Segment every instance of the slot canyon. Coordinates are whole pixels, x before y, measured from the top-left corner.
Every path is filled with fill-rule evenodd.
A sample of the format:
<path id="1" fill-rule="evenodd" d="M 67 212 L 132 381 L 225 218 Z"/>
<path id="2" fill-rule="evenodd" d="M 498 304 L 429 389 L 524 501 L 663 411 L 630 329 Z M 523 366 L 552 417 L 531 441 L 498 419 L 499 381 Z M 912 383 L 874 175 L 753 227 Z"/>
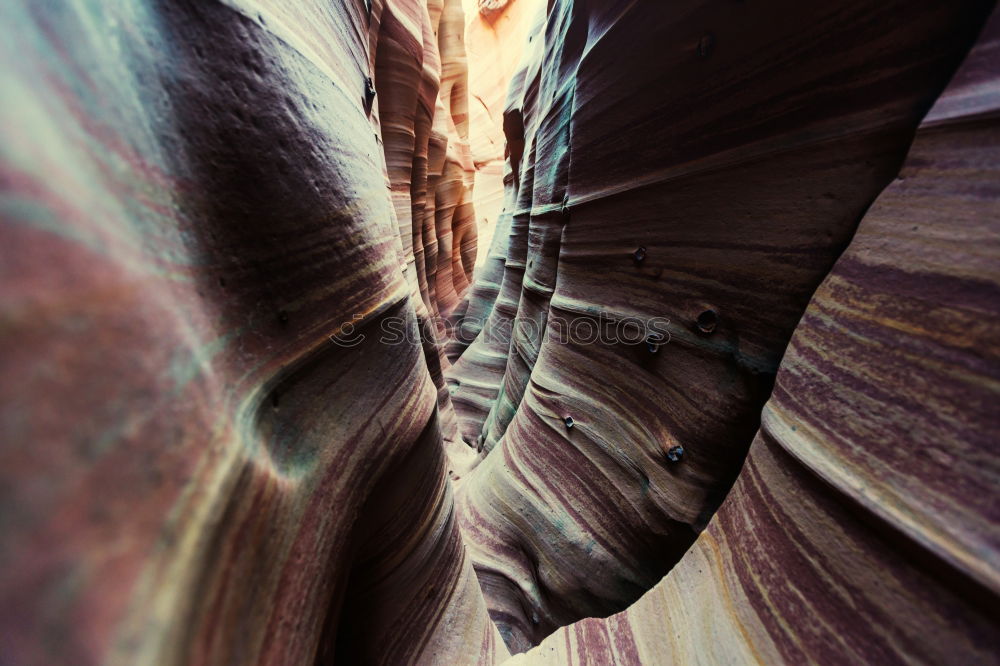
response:
<path id="1" fill-rule="evenodd" d="M 1000 664 L 1000 10 L 981 0 L 70 0 L 4 0 L 0 19 L 0 665 L 433 665 Z"/>

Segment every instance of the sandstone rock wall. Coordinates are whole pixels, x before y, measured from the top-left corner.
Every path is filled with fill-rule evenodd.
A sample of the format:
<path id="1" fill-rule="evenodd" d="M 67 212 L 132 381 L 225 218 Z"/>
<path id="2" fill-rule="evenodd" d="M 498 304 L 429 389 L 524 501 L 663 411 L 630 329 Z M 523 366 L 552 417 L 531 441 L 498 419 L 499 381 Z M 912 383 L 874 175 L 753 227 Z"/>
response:
<path id="1" fill-rule="evenodd" d="M 471 152 L 475 167 L 474 202 L 480 238 L 477 266 L 485 263 L 503 206 L 503 183 L 505 156 L 505 142 L 502 119 L 509 83 L 520 63 L 522 51 L 535 17 L 547 8 L 541 0 L 504 0 L 500 2 L 487 2 L 479 0 L 463 0 L 466 17 L 465 45 L 468 54 L 470 129 Z"/>
<path id="2" fill-rule="evenodd" d="M 0 7 L 0 625 L 2 661 L 17 664 L 434 664 L 511 663 L 997 663 L 1000 586 L 998 480 L 1000 141 L 996 18 L 965 59 L 994 3 L 915 0 L 603 2 L 594 0 L 481 0 L 467 25 L 460 0 L 108 0 L 9 1 Z M 516 14 L 527 41 L 517 65 L 507 54 L 468 81 L 463 31 L 499 37 Z M 496 208 L 496 188 L 473 188 L 476 167 L 495 176 L 502 154 L 504 194 L 487 257 L 470 287 L 477 246 L 475 201 Z M 477 136 L 477 102 L 504 132 Z M 508 92 L 482 84 L 510 76 Z"/>
<path id="3" fill-rule="evenodd" d="M 20 664 L 247 664 L 488 662 L 507 654 L 490 620 L 456 526 L 441 444 L 445 414 L 436 417 L 434 382 L 418 337 L 395 345 L 380 342 L 382 323 L 416 331 L 418 317 L 448 311 L 468 277 L 473 236 L 462 220 L 468 174 L 461 146 L 460 61 L 455 45 L 456 3 L 306 2 L 17 2 L 0 8 L 2 67 L 0 116 L 2 347 L 0 479 L 3 662 Z M 444 120 L 432 127 L 439 82 L 452 88 Z M 428 170 L 427 145 L 433 138 L 441 154 Z"/>
<path id="4" fill-rule="evenodd" d="M 468 134 L 466 58 L 463 43 L 464 18 L 458 0 L 427 3 L 415 0 L 387 2 L 377 16 L 377 48 L 374 57 L 376 104 L 394 210 L 430 374 L 438 390 L 439 414 L 453 475 L 468 465 L 470 452 L 460 439 L 444 375 L 450 363 L 445 347 L 455 339 L 449 323 L 462 316 L 467 304 L 459 298 L 468 290 L 474 263 L 477 239 L 472 198 L 473 173 Z"/>
<path id="5" fill-rule="evenodd" d="M 763 3 L 552 3 L 544 23 L 534 34 L 505 115 L 514 202 L 505 268 L 489 324 L 518 321 L 508 342 L 479 336 L 449 374 L 463 437 L 482 442 L 483 458 L 459 489 L 459 517 L 492 613 L 512 651 L 524 650 L 563 624 L 624 609 L 665 575 L 703 531 L 739 472 L 787 344 L 813 293 L 852 237 L 865 210 L 900 168 L 916 126 L 976 36 L 989 4 L 839 2 L 826 6 L 778 1 Z M 602 328 L 635 319 L 647 324 L 633 344 L 595 339 Z M 658 317 L 670 320 L 663 333 L 647 322 Z M 968 414 L 971 423 L 983 428 L 982 415 Z M 896 447 L 902 434 L 884 432 Z"/>
<path id="6" fill-rule="evenodd" d="M 629 610 L 604 620 L 589 619 L 561 630 L 510 664 L 783 663 L 996 663 L 998 659 L 997 607 L 1000 596 L 996 444 L 1000 430 L 997 411 L 1000 328 L 1000 235 L 1000 99 L 997 95 L 1000 15 L 995 15 L 955 78 L 923 122 L 898 177 L 873 204 L 849 246 L 815 294 L 793 336 L 743 472 L 718 514 L 675 569 Z"/>

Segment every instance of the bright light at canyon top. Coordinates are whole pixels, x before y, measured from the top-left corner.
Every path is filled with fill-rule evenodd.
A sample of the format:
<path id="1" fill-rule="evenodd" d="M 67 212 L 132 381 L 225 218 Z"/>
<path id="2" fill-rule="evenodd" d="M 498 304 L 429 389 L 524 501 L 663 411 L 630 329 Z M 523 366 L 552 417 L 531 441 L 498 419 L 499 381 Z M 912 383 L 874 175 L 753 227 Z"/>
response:
<path id="1" fill-rule="evenodd" d="M 509 82 L 523 56 L 530 27 L 546 5 L 542 0 L 462 0 L 466 19 L 465 43 L 468 60 L 470 145 L 476 170 L 474 185 L 474 205 L 479 236 L 476 266 L 482 266 L 489 251 L 497 220 L 503 206 L 504 139 L 502 118 Z"/>

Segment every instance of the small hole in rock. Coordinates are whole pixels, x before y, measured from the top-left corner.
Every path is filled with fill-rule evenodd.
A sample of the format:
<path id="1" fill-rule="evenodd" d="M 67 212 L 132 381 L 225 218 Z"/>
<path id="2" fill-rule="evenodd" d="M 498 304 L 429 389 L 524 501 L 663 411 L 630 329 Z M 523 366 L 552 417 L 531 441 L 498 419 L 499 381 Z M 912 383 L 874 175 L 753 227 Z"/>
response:
<path id="1" fill-rule="evenodd" d="M 700 331 L 707 334 L 713 332 L 717 325 L 718 321 L 718 315 L 714 310 L 708 309 L 699 314 L 696 321 L 696 325 Z"/>
<path id="2" fill-rule="evenodd" d="M 697 53 L 700 58 L 706 58 L 710 55 L 714 48 L 715 42 L 714 36 L 710 33 L 707 33 L 701 37 L 698 43 L 697 49 Z"/>
<path id="3" fill-rule="evenodd" d="M 376 90 L 372 77 L 365 77 L 365 108 L 367 112 L 371 112 L 374 99 L 376 95 Z"/>

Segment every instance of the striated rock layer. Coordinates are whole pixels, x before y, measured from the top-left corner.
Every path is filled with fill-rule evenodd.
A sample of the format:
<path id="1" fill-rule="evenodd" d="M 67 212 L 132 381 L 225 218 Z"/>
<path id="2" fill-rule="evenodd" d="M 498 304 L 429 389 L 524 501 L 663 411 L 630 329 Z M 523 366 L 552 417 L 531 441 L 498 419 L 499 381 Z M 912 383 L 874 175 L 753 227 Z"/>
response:
<path id="1" fill-rule="evenodd" d="M 788 663 L 997 663 L 1000 653 L 997 609 L 1000 605 L 1000 511 L 997 504 L 1000 375 L 1000 104 L 997 54 L 1000 49 L 1000 14 L 995 16 L 950 86 L 925 119 L 900 174 L 867 213 L 850 245 L 815 294 L 791 340 L 743 472 L 719 513 L 670 575 L 626 611 L 605 620 L 589 619 L 561 630 L 509 664 Z"/>
<path id="2" fill-rule="evenodd" d="M 845 0 L 820 7 L 801 3 L 553 3 L 529 43 L 524 65 L 514 80 L 504 119 L 510 158 L 512 215 L 503 275 L 489 321 L 449 375 L 463 438 L 481 442 L 484 459 L 463 481 L 458 500 L 461 524 L 493 616 L 512 651 L 523 651 L 563 624 L 624 609 L 660 580 L 702 532 L 736 478 L 755 433 L 785 348 L 814 291 L 848 243 L 866 209 L 899 169 L 916 127 L 976 36 L 990 3 L 877 3 Z M 622 322 L 638 322 L 638 335 L 624 336 Z M 509 339 L 491 334 L 517 320 Z"/>
<path id="3" fill-rule="evenodd" d="M 472 272 L 477 238 L 472 207 L 472 165 L 468 150 L 466 60 L 461 36 L 462 10 L 457 0 L 427 4 L 418 0 L 397 0 L 373 9 L 372 19 L 378 27 L 373 91 L 377 92 L 377 110 L 395 216 L 428 367 L 438 390 L 438 403 L 446 448 L 453 468 L 464 469 L 471 453 L 457 435 L 457 425 L 443 374 L 450 364 L 444 347 L 452 338 L 450 320 L 462 314 L 459 295 L 467 291 Z"/>
<path id="4" fill-rule="evenodd" d="M 967 58 L 993 3 L 915 0 L 600 2 L 596 0 L 478 0 L 467 25 L 460 0 L 108 0 L 7 1 L 0 9 L 0 623 L 5 664 L 452 664 L 527 663 L 996 663 L 1000 654 L 1000 513 L 997 508 L 1000 370 L 1000 75 L 1000 28 L 995 17 Z M 477 250 L 474 173 L 501 173 L 504 199 L 486 259 L 470 287 Z M 463 30 L 488 53 L 525 34 L 522 58 L 501 54 L 469 84 Z M 503 135 L 475 136 L 468 88 Z"/>
<path id="5" fill-rule="evenodd" d="M 466 15 L 465 43 L 468 56 L 470 143 L 471 152 L 475 167 L 475 181 L 474 200 L 480 238 L 477 266 L 485 262 L 503 203 L 505 147 L 502 118 L 509 83 L 520 62 L 521 54 L 534 18 L 545 8 L 541 0 L 516 0 L 512 2 L 489 3 L 478 0 L 462 0 Z"/>
<path id="6" fill-rule="evenodd" d="M 434 8 L 418 2 L 273 2 L 265 0 L 35 3 L 14 0 L 1 8 L 0 229 L 0 343 L 0 488 L 3 662 L 20 664 L 247 664 L 491 662 L 508 654 L 491 622 L 456 525 L 433 383 L 418 336 L 390 345 L 380 337 L 383 324 L 416 332 L 418 317 L 447 310 L 468 279 L 475 238 L 460 219 L 466 170 L 437 188 L 426 186 L 426 146 L 434 132 L 449 165 L 463 160 L 449 139 L 460 125 L 460 64 L 441 27 L 463 24 L 453 2 Z M 431 130 L 439 77 L 438 46 L 450 92 L 449 118 Z M 422 282 L 416 267 L 411 237 L 439 246 Z M 433 203 L 428 214 L 408 191 L 425 189 Z M 383 83 L 394 75 L 413 89 Z"/>

